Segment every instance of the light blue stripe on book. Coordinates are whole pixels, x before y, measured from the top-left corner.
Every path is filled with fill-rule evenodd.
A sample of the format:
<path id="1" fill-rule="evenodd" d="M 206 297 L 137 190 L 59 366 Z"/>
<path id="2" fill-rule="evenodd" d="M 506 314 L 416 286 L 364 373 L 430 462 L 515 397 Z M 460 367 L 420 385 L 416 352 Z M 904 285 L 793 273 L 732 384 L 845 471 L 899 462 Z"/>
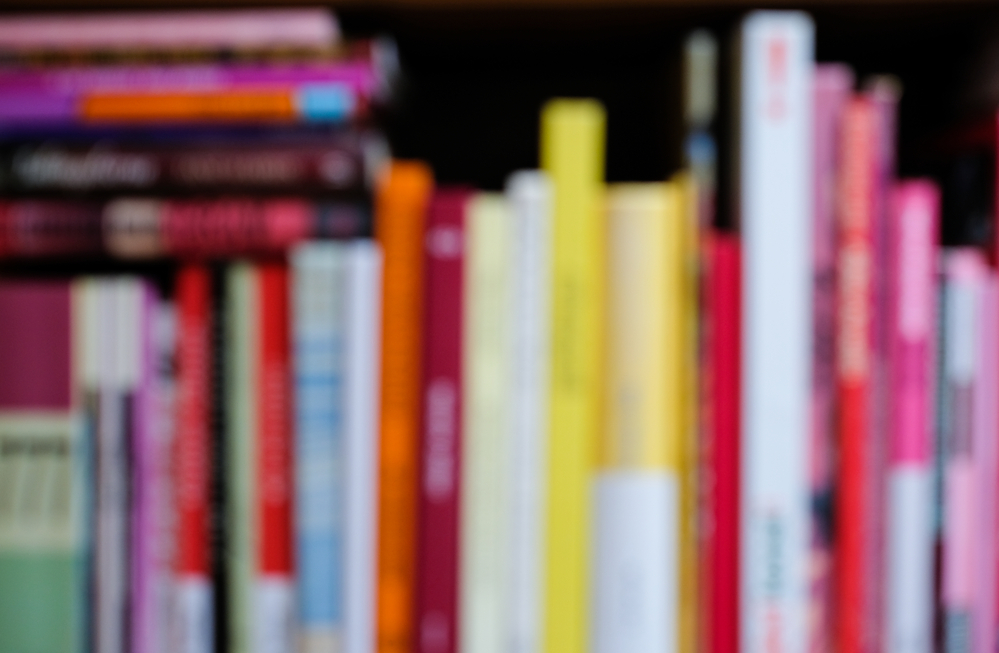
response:
<path id="1" fill-rule="evenodd" d="M 320 122 L 337 122 L 344 121 L 350 118 L 356 109 L 356 97 L 352 89 L 342 84 L 334 83 L 315 83 L 303 85 L 296 93 L 295 102 L 299 115 L 307 121 Z"/>

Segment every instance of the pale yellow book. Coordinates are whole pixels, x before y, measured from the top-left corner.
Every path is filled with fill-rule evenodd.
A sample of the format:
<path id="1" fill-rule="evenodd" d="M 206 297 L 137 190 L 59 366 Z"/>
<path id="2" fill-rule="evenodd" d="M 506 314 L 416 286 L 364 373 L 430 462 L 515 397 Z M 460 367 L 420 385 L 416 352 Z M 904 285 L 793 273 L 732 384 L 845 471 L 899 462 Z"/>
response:
<path id="1" fill-rule="evenodd" d="M 594 491 L 595 499 L 593 617 L 593 653 L 677 652 L 680 645 L 680 562 L 677 549 L 681 532 L 681 469 L 685 423 L 684 389 L 686 362 L 684 276 L 684 223 L 682 188 L 677 183 L 613 184 L 607 192 L 607 265 L 605 421 Z"/>
<path id="2" fill-rule="evenodd" d="M 590 499 L 590 484 L 596 453 L 596 442 L 599 431 L 602 345 L 601 322 L 603 312 L 602 229 L 601 202 L 604 176 L 605 112 L 597 101 L 558 99 L 545 104 L 541 120 L 541 163 L 553 184 L 552 344 L 547 513 L 547 527 L 545 547 L 545 625 L 544 646 L 547 653 L 584 653 L 587 649 L 589 622 Z"/>
<path id="3" fill-rule="evenodd" d="M 511 567 L 509 563 L 512 442 L 512 379 L 513 366 L 511 293 L 513 224 L 506 199 L 499 193 L 480 193 L 472 197 L 467 205 L 464 292 L 463 392 L 464 396 L 463 427 L 460 571 L 460 650 L 464 653 L 506 653 Z"/>

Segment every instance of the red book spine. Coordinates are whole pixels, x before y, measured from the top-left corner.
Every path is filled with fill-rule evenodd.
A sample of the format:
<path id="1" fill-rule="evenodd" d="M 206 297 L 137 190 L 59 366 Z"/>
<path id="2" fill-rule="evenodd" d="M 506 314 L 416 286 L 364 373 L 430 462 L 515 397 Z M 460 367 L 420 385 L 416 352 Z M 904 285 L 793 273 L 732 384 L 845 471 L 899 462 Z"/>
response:
<path id="1" fill-rule="evenodd" d="M 867 622 L 876 607 L 870 591 L 870 548 L 873 544 L 868 511 L 873 509 L 870 467 L 872 461 L 871 405 L 873 349 L 872 316 L 875 299 L 873 260 L 875 256 L 872 201 L 875 116 L 871 102 L 862 98 L 854 98 L 847 103 L 844 114 L 841 181 L 843 201 L 839 218 L 839 237 L 837 261 L 837 390 L 840 414 L 838 433 L 840 457 L 837 482 L 839 494 L 836 509 L 835 576 L 836 602 L 835 633 L 839 653 L 871 653 L 878 634 L 868 631 Z"/>
<path id="2" fill-rule="evenodd" d="M 705 525 L 703 558 L 706 653 L 739 653 L 739 601 L 740 465 L 740 418 L 741 340 L 739 331 L 741 322 L 741 255 L 737 236 L 714 231 L 708 234 L 705 243 L 704 325 L 703 342 L 703 385 L 704 473 L 702 477 Z"/>
<path id="3" fill-rule="evenodd" d="M 289 367 L 288 297 L 288 273 L 284 263 L 264 263 L 259 266 L 259 290 L 260 296 L 258 321 L 260 325 L 259 394 L 256 407 L 259 427 L 257 464 L 258 490 L 257 522 L 259 531 L 258 565 L 261 575 L 290 578 L 292 571 L 291 537 L 292 482 L 291 475 L 291 431 Z"/>
<path id="4" fill-rule="evenodd" d="M 175 570 L 179 576 L 207 580 L 210 573 L 209 544 L 209 526 L 210 508 L 209 483 L 210 427 L 212 354 L 210 345 L 211 333 L 211 280 L 208 268 L 200 265 L 183 265 L 177 275 L 176 296 L 178 316 L 176 426 L 174 460 L 175 526 L 176 530 L 175 553 Z"/>
<path id="5" fill-rule="evenodd" d="M 461 434 L 463 273 L 465 208 L 470 194 L 462 190 L 439 191 L 432 200 L 424 241 L 425 271 L 424 373 L 422 386 L 421 453 L 419 508 L 417 615 L 417 653 L 455 653 L 457 646 Z"/>
<path id="6" fill-rule="evenodd" d="M 103 248 L 101 226 L 101 204 L 92 202 L 19 200 L 21 201 L 0 202 L 0 257 L 23 257 L 69 255 L 91 255 L 101 253 Z"/>

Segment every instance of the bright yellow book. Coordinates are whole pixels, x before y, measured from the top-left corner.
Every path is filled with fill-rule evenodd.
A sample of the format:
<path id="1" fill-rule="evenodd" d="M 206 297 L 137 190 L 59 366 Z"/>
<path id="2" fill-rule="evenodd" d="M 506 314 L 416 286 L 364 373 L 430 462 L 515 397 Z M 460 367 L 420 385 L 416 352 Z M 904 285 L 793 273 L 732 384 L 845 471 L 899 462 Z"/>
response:
<path id="1" fill-rule="evenodd" d="M 596 441 L 599 430 L 601 374 L 601 318 L 603 311 L 601 252 L 603 236 L 601 209 L 604 170 L 605 112 L 597 101 L 557 99 L 544 106 L 541 122 L 541 162 L 553 183 L 553 313 L 548 493 L 545 556 L 545 650 L 549 653 L 584 653 L 587 649 L 589 616 L 590 484 L 596 453 Z"/>

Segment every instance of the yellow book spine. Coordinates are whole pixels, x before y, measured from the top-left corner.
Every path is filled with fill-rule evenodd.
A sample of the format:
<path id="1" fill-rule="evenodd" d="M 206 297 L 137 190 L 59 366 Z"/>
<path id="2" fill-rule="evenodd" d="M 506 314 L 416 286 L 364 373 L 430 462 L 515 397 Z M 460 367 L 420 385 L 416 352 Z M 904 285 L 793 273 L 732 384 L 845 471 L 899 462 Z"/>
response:
<path id="1" fill-rule="evenodd" d="M 505 628 L 508 624 L 509 556 L 510 529 L 511 429 L 511 375 L 512 371 L 511 272 L 512 223 L 506 201 L 501 194 L 481 193 L 469 200 L 467 212 L 464 300 L 465 304 L 463 379 L 465 397 L 462 475 L 460 595 L 460 650 L 464 653 L 503 653 L 506 649 Z"/>
<path id="2" fill-rule="evenodd" d="M 541 118 L 541 161 L 553 184 L 553 306 L 548 483 L 545 555 L 545 650 L 549 653 L 585 653 L 589 618 L 590 481 L 595 460 L 600 411 L 602 285 L 601 220 L 605 127 L 605 112 L 597 101 L 559 99 L 546 104 Z"/>

